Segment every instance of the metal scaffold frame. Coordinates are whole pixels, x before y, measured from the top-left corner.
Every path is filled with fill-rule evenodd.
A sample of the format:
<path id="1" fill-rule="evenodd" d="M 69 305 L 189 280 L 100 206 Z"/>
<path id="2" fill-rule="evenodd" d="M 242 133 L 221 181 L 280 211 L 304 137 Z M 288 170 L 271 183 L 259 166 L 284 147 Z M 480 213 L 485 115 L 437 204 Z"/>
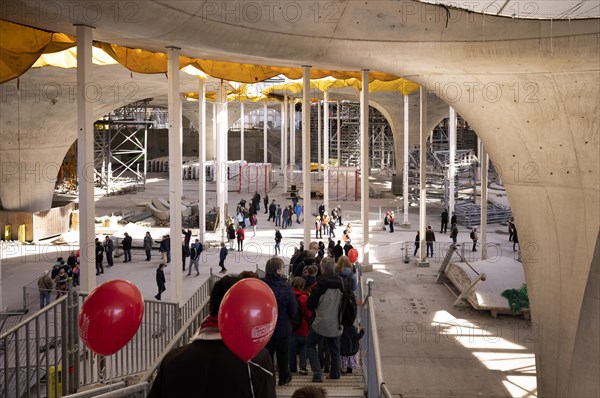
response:
<path id="1" fill-rule="evenodd" d="M 147 168 L 147 135 L 149 127 L 162 124 L 165 111 L 160 108 L 149 108 L 150 99 L 146 99 L 118 108 L 94 123 L 94 157 L 96 185 L 106 190 L 107 195 L 115 191 L 116 184 L 121 188 L 132 185 L 145 187 Z"/>
<path id="2" fill-rule="evenodd" d="M 339 107 L 333 102 L 329 102 L 330 110 L 329 114 L 330 132 L 329 159 L 337 159 L 340 166 L 359 166 L 361 149 L 360 142 L 360 103 L 340 100 Z M 370 160 L 370 168 L 383 171 L 390 171 L 395 169 L 395 152 L 393 142 L 393 134 L 387 120 L 377 109 L 370 107 L 369 112 L 370 149 L 371 153 Z M 312 162 L 317 162 L 317 112 L 311 112 L 311 146 Z M 338 112 L 340 123 L 340 159 L 337 158 L 338 148 L 338 130 L 337 126 Z"/>

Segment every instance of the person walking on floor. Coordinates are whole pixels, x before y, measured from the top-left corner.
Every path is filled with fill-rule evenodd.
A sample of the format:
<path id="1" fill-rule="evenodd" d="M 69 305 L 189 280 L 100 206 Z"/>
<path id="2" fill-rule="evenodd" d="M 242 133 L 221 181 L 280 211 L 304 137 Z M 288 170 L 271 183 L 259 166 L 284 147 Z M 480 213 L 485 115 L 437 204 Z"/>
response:
<path id="1" fill-rule="evenodd" d="M 435 241 L 435 234 L 433 231 L 431 226 L 428 226 L 426 232 L 426 256 L 429 257 L 433 257 L 434 253 L 434 249 L 433 245 Z"/>
<path id="2" fill-rule="evenodd" d="M 275 228 L 275 242 L 274 253 L 276 256 L 281 253 L 280 244 L 282 239 L 282 235 L 279 229 L 280 228 Z"/>
<path id="3" fill-rule="evenodd" d="M 199 239 L 196 239 L 194 244 L 193 245 L 192 251 L 194 255 L 193 263 L 196 271 L 196 276 L 199 276 L 199 265 L 201 258 L 201 254 L 203 250 L 203 246 Z M 192 271 L 191 264 L 190 265 L 187 276 L 190 276 Z"/>
<path id="4" fill-rule="evenodd" d="M 55 284 L 50 275 L 50 273 L 48 270 L 44 270 L 43 275 L 37 280 L 40 297 L 40 309 L 45 307 L 46 305 L 50 304 L 51 298 L 51 293 L 55 286 Z"/>
<path id="5" fill-rule="evenodd" d="M 342 218 L 342 214 L 341 207 L 339 204 L 337 207 L 337 216 L 339 224 L 339 226 L 341 226 L 343 225 Z"/>
<path id="6" fill-rule="evenodd" d="M 253 233 L 253 237 L 256 237 L 256 227 L 258 222 L 256 214 L 251 215 L 250 224 L 252 227 Z"/>
<path id="7" fill-rule="evenodd" d="M 234 250 L 234 242 L 236 238 L 236 232 L 235 227 L 233 223 L 232 223 L 228 226 L 227 233 L 228 241 L 230 250 Z"/>
<path id="8" fill-rule="evenodd" d="M 190 249 L 189 245 L 186 245 L 185 242 L 182 242 L 182 271 L 185 271 L 186 269 L 186 261 L 188 257 L 190 257 L 191 253 L 190 254 Z M 189 267 L 191 271 L 192 260 L 190 259 L 190 262 Z"/>
<path id="9" fill-rule="evenodd" d="M 162 294 L 166 289 L 166 281 L 164 273 L 164 269 L 167 265 L 164 263 L 160 263 L 156 271 L 156 281 L 158 288 L 158 294 L 154 297 L 158 300 L 161 300 L 161 296 Z"/>
<path id="10" fill-rule="evenodd" d="M 450 221 L 452 225 L 453 224 L 457 224 L 457 217 L 455 213 L 453 213 Z"/>
<path id="11" fill-rule="evenodd" d="M 164 235 L 160 243 L 159 250 L 161 254 L 163 264 L 164 263 L 169 263 L 170 261 L 170 240 L 168 235 Z"/>
<path id="12" fill-rule="evenodd" d="M 153 244 L 153 240 L 151 235 L 149 231 L 147 231 L 143 241 L 144 248 L 146 255 L 146 261 L 151 261 L 151 253 Z"/>
<path id="13" fill-rule="evenodd" d="M 219 265 L 221 269 L 220 273 L 226 273 L 227 271 L 226 267 L 225 266 L 225 261 L 228 254 L 228 250 L 225 244 L 226 243 L 221 243 L 221 247 L 219 255 Z"/>
<path id="14" fill-rule="evenodd" d="M 322 238 L 322 229 L 321 231 L 322 225 L 321 218 L 320 216 L 316 216 L 315 219 L 315 230 L 316 232 L 315 239 Z"/>
<path id="15" fill-rule="evenodd" d="M 243 242 L 245 238 L 245 234 L 243 228 L 240 226 L 239 226 L 236 232 L 237 244 L 238 251 L 243 251 Z"/>
<path id="16" fill-rule="evenodd" d="M 124 234 L 125 238 L 123 239 L 122 246 L 124 253 L 124 263 L 130 262 L 132 261 L 131 256 L 132 241 L 132 237 L 126 232 Z"/>
<path id="17" fill-rule="evenodd" d="M 415 248 L 414 251 L 413 256 L 415 256 L 415 258 L 420 247 L 420 232 L 418 231 L 416 231 L 416 235 L 414 243 Z"/>
<path id="18" fill-rule="evenodd" d="M 518 234 L 516 227 L 515 227 L 513 223 L 512 239 L 513 243 L 513 251 L 517 251 L 516 246 L 519 245 Z"/>
<path id="19" fill-rule="evenodd" d="M 447 209 L 444 209 L 441 215 L 441 226 L 440 233 L 444 233 L 444 235 L 447 231 L 448 219 L 448 213 Z"/>
<path id="20" fill-rule="evenodd" d="M 390 224 L 389 222 L 390 233 L 393 233 L 394 231 L 394 226 L 395 216 L 393 211 L 391 211 L 390 214 Z"/>
<path id="21" fill-rule="evenodd" d="M 265 210 L 264 214 L 266 214 L 268 213 L 270 209 L 269 208 L 269 198 L 268 194 L 266 194 L 263 200 L 263 203 Z M 270 221 L 270 216 L 269 219 Z"/>
<path id="22" fill-rule="evenodd" d="M 457 241 L 458 232 L 458 228 L 457 228 L 456 224 L 452 224 L 451 227 L 451 232 L 450 236 L 454 244 L 456 245 Z"/>
<path id="23" fill-rule="evenodd" d="M 279 204 L 277 204 L 275 212 L 275 225 L 278 227 L 283 227 L 282 222 L 282 210 Z"/>
<path id="24" fill-rule="evenodd" d="M 114 264 L 113 256 L 114 248 L 114 243 L 107 234 L 105 237 L 104 244 L 103 244 L 105 249 L 107 262 L 107 267 L 111 268 Z"/>
<path id="25" fill-rule="evenodd" d="M 96 245 L 95 250 L 96 274 L 96 275 L 103 274 L 104 270 L 102 262 L 103 262 L 103 257 L 104 249 L 99 239 L 97 237 L 95 240 Z"/>
<path id="26" fill-rule="evenodd" d="M 472 251 L 475 252 L 477 251 L 477 247 L 476 249 L 478 239 L 477 228 L 475 227 L 473 227 L 470 234 L 470 238 L 472 239 L 473 243 Z"/>
<path id="27" fill-rule="evenodd" d="M 276 220 L 276 213 L 277 207 L 275 203 L 275 200 L 272 200 L 272 201 L 268 208 L 269 218 L 268 216 L 268 221 L 272 221 L 271 220 L 275 222 Z"/>
<path id="28" fill-rule="evenodd" d="M 284 230 L 285 229 L 288 227 L 288 221 L 290 213 L 289 208 L 286 206 L 283 211 L 282 214 L 281 226 Z"/>

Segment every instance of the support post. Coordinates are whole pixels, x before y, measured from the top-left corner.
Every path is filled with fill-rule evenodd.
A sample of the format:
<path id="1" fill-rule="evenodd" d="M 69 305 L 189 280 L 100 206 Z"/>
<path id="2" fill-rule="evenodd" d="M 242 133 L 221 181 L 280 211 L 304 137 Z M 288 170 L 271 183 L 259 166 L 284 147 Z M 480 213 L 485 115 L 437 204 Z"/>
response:
<path id="1" fill-rule="evenodd" d="M 284 166 L 285 138 L 285 104 L 282 102 L 280 105 L 280 162 L 281 174 L 283 175 Z M 284 192 L 286 191 L 285 189 Z"/>
<path id="2" fill-rule="evenodd" d="M 487 187 L 488 179 L 488 167 L 489 159 L 488 154 L 486 148 L 482 142 L 481 153 L 482 157 L 481 168 L 481 222 L 481 237 L 480 256 L 481 260 L 487 260 L 487 213 L 488 191 Z"/>
<path id="3" fill-rule="evenodd" d="M 216 102 L 213 102 L 212 107 L 212 123 L 213 127 L 212 132 L 213 143 L 212 147 L 213 151 L 213 158 L 212 156 L 213 161 L 216 161 L 217 153 L 217 107 Z M 217 166 L 215 162 L 215 164 L 215 169 Z M 215 170 L 215 175 L 216 173 L 216 168 Z"/>
<path id="4" fill-rule="evenodd" d="M 243 161 L 245 160 L 244 155 L 244 148 L 245 142 L 244 144 L 245 124 L 245 120 L 244 103 L 245 102 L 241 101 L 240 106 L 241 119 L 240 136 L 240 160 Z"/>
<path id="5" fill-rule="evenodd" d="M 302 166 L 304 210 L 303 231 L 303 240 L 307 248 L 310 242 L 312 221 L 311 198 L 310 145 L 311 141 L 310 124 L 310 66 L 303 66 L 303 89 L 302 112 Z"/>
<path id="6" fill-rule="evenodd" d="M 267 148 L 268 140 L 267 142 L 268 128 L 267 130 L 268 114 L 267 101 L 265 100 L 263 104 L 263 163 L 267 164 L 268 160 L 268 153 Z"/>
<path id="7" fill-rule="evenodd" d="M 291 172 L 294 172 L 296 160 L 296 124 L 295 117 L 296 119 L 295 105 L 295 101 L 291 100 L 290 103 L 291 120 L 290 133 L 291 138 L 290 141 L 290 160 Z M 293 173 L 292 177 L 293 179 Z"/>
<path id="8" fill-rule="evenodd" d="M 322 121 L 321 104 L 319 98 L 316 103 L 317 109 L 317 166 L 318 180 L 322 180 L 322 172 L 321 168 L 322 158 Z"/>
<path id="9" fill-rule="evenodd" d="M 324 151 L 324 176 L 323 185 L 324 205 L 330 215 L 329 202 L 329 149 L 330 131 L 329 114 L 330 116 L 329 107 L 329 94 L 326 90 L 324 93 L 324 100 L 323 104 L 324 108 Z"/>
<path id="10" fill-rule="evenodd" d="M 360 95 L 360 132 L 361 152 L 360 156 L 361 178 L 361 220 L 363 228 L 362 233 L 362 268 L 363 272 L 372 271 L 372 266 L 369 261 L 369 252 L 370 248 L 369 241 L 369 165 L 369 87 L 369 71 L 364 68 L 361 72 L 361 77 L 362 85 Z"/>
<path id="11" fill-rule="evenodd" d="M 449 183 L 448 193 L 449 197 L 447 205 L 448 209 L 449 217 L 454 214 L 455 208 L 455 186 L 456 164 L 457 125 L 456 112 L 451 106 L 449 109 L 449 163 L 449 171 L 448 175 Z"/>
<path id="12" fill-rule="evenodd" d="M 420 120 L 419 126 L 420 142 L 420 165 L 419 169 L 420 173 L 420 203 L 419 210 L 420 216 L 419 221 L 420 241 L 420 250 L 419 267 L 427 267 L 430 265 L 426 260 L 426 228 L 427 224 L 426 199 L 426 163 L 427 155 L 426 146 L 428 134 L 426 130 L 427 110 L 427 93 L 424 87 L 422 85 L 419 90 L 420 94 L 419 98 Z"/>
<path id="13" fill-rule="evenodd" d="M 198 148 L 199 158 L 199 200 L 198 204 L 199 208 L 199 230 L 198 237 L 201 242 L 204 242 L 206 230 L 206 177 L 205 173 L 206 151 L 206 110 L 205 87 L 204 80 L 199 79 L 199 135 L 199 144 Z"/>
<path id="14" fill-rule="evenodd" d="M 182 191 L 182 156 L 181 152 L 182 142 L 182 111 L 179 82 L 179 47 L 167 47 L 168 61 L 168 107 L 169 129 L 169 189 L 170 211 L 170 229 L 171 265 L 171 300 L 182 306 L 183 302 L 182 271 L 182 253 L 181 249 L 182 243 L 182 207 L 181 203 Z"/>
<path id="15" fill-rule="evenodd" d="M 409 192 L 409 177 L 408 179 L 409 166 L 409 96 L 404 94 L 404 134 L 403 151 L 404 155 L 403 158 L 404 160 L 403 169 L 403 221 L 402 226 L 405 228 L 409 228 L 410 224 L 408 220 L 409 208 L 409 200 L 408 196 Z"/>
<path id="16" fill-rule="evenodd" d="M 220 81 L 216 104 L 217 108 L 217 137 L 216 142 L 217 146 L 216 157 L 216 183 L 217 205 L 219 209 L 219 217 L 216 230 L 221 235 L 222 241 L 224 238 L 224 232 L 225 219 L 227 215 L 225 207 L 226 205 L 226 192 L 228 184 L 227 173 L 227 159 L 225 151 L 225 141 L 227 138 L 227 130 L 228 126 L 227 115 L 227 103 L 225 82 Z"/>
<path id="17" fill-rule="evenodd" d="M 92 28 L 84 25 L 76 25 L 77 47 L 77 119 L 78 129 L 77 152 L 78 156 L 77 167 L 79 194 L 79 216 L 80 272 L 81 290 L 90 291 L 96 287 L 95 252 L 95 227 L 94 220 L 95 214 L 94 191 L 94 132 L 92 110 L 92 103 L 86 99 L 85 88 L 92 80 Z"/>
<path id="18" fill-rule="evenodd" d="M 283 119 L 282 123 L 284 127 L 283 130 L 283 136 L 282 140 L 283 146 L 283 152 L 281 161 L 284 181 L 284 193 L 288 192 L 288 181 L 289 177 L 288 172 L 289 169 L 288 164 L 288 150 L 289 146 L 288 133 L 288 125 L 289 127 L 288 118 L 289 113 L 288 102 L 288 95 L 284 96 L 283 115 Z"/>
<path id="19" fill-rule="evenodd" d="M 336 103 L 336 115 L 337 137 L 337 163 L 338 167 L 342 165 L 341 156 L 341 118 L 340 113 L 341 109 L 339 100 L 337 100 Z"/>

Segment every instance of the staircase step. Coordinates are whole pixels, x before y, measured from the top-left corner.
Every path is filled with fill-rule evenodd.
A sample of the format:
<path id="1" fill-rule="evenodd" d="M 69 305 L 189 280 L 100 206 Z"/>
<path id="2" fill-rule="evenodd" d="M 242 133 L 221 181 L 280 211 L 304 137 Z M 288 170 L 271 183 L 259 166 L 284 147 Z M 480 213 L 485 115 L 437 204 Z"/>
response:
<path id="1" fill-rule="evenodd" d="M 361 369 L 354 369 L 352 374 L 342 374 L 341 378 L 336 380 L 330 380 L 326 378 L 327 374 L 323 375 L 324 379 L 322 383 L 312 383 L 312 373 L 305 375 L 293 374 L 293 378 L 291 383 L 285 386 L 277 386 L 277 397 L 282 398 L 291 397 L 294 391 L 306 385 L 312 385 L 324 388 L 327 392 L 327 397 L 345 397 L 350 398 L 359 397 L 364 398 L 365 394 L 365 384 Z"/>

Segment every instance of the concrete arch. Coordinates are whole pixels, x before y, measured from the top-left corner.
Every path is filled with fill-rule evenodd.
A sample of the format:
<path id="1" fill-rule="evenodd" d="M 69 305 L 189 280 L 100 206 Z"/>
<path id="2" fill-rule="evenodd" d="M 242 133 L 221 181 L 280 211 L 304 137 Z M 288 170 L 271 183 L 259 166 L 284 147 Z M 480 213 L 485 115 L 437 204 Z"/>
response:
<path id="1" fill-rule="evenodd" d="M 278 12 L 265 24 L 243 18 L 234 25 L 218 9 L 208 13 L 193 2 L 162 2 L 140 3 L 142 24 L 118 24 L 108 19 L 96 22 L 95 39 L 162 51 L 165 45 L 178 45 L 184 54 L 242 62 L 270 63 L 285 66 L 311 65 L 330 69 L 357 70 L 365 68 L 398 74 L 424 85 L 450 104 L 471 123 L 486 146 L 499 170 L 514 173 L 503 180 L 518 223 L 520 241 L 530 243 L 533 251 L 525 254 L 524 265 L 531 300 L 533 320 L 540 330 L 536 352 L 539 396 L 598 396 L 600 392 L 599 378 L 600 364 L 597 354 L 590 360 L 584 351 L 599 353 L 600 337 L 598 328 L 583 332 L 585 325 L 598 325 L 600 300 L 595 290 L 597 274 L 592 267 L 598 260 L 597 244 L 600 222 L 599 106 L 600 102 L 600 26 L 597 19 L 566 21 L 525 20 L 488 16 L 408 1 L 335 2 L 338 8 L 331 23 L 317 19 L 305 7 L 297 22 Z M 14 21 L 56 31 L 74 32 L 70 22 L 37 20 L 34 13 L 8 17 Z M 36 2 L 8 1 L 18 6 Z M 110 17 L 110 5 L 101 5 Z M 449 91 L 451 87 L 460 88 L 459 94 Z"/>

